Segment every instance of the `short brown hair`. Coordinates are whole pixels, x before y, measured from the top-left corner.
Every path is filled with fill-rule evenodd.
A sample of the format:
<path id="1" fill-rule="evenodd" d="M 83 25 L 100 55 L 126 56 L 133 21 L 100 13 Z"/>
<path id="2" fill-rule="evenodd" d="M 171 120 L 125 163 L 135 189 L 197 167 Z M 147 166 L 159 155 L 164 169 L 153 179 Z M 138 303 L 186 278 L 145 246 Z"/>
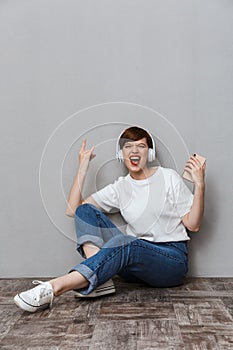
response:
<path id="1" fill-rule="evenodd" d="M 153 143 L 151 137 L 147 131 L 139 127 L 130 127 L 126 129 L 122 134 L 119 141 L 120 149 L 122 149 L 122 148 L 126 142 L 131 141 L 137 141 L 145 137 L 147 142 L 148 148 L 153 148 Z"/>

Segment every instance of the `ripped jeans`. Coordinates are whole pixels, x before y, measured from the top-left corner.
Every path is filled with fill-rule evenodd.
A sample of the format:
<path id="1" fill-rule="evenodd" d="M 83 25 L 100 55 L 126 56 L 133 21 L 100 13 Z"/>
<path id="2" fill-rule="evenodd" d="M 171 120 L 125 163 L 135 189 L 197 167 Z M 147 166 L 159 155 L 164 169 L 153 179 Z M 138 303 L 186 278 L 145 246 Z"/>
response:
<path id="1" fill-rule="evenodd" d="M 100 248 L 99 252 L 83 261 L 69 271 L 77 271 L 85 277 L 89 282 L 89 286 L 78 291 L 84 294 L 88 294 L 93 291 L 96 287 L 104 283 L 115 275 L 119 275 L 129 282 L 144 282 L 153 287 L 170 287 L 182 284 L 188 268 L 188 255 L 186 242 L 176 242 L 156 243 L 123 234 L 111 221 L 106 215 L 92 204 L 83 204 L 76 209 L 75 216 L 75 225 L 77 237 L 77 251 L 85 258 L 82 245 L 86 243 L 91 243 Z"/>

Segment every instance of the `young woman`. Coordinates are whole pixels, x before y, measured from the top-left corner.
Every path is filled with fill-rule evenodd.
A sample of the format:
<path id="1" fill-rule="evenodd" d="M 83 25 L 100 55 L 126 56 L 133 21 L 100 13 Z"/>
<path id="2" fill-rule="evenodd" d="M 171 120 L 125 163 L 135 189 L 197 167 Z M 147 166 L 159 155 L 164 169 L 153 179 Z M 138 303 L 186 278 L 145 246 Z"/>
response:
<path id="1" fill-rule="evenodd" d="M 128 170 L 128 175 L 120 178 L 113 183 L 96 192 L 86 199 L 82 200 L 82 190 L 90 162 L 95 156 L 93 147 L 86 149 L 86 140 L 83 141 L 79 155 L 79 167 L 69 196 L 66 214 L 74 218 L 77 236 L 77 249 L 85 260 L 73 268 L 68 274 L 46 282 L 34 281 L 39 284 L 34 288 L 16 295 L 13 301 L 23 310 L 33 312 L 52 305 L 53 298 L 69 290 L 75 290 L 78 297 L 93 297 L 116 292 L 112 278 L 116 273 L 128 281 L 137 281 L 144 282 L 153 287 L 170 287 L 182 284 L 187 271 L 188 261 L 187 242 L 189 238 L 185 229 L 195 232 L 199 232 L 204 209 L 204 194 L 205 184 L 204 180 L 206 164 L 202 166 L 197 159 L 192 155 L 184 167 L 192 177 L 195 187 L 194 196 L 184 183 L 180 175 L 172 169 L 160 167 L 149 167 L 148 162 L 155 160 L 155 146 L 151 135 L 144 129 L 137 127 L 130 127 L 123 132 L 117 141 L 117 158 L 123 161 Z M 120 211 L 127 224 L 126 233 L 122 233 L 110 220 L 105 214 L 105 212 Z"/>

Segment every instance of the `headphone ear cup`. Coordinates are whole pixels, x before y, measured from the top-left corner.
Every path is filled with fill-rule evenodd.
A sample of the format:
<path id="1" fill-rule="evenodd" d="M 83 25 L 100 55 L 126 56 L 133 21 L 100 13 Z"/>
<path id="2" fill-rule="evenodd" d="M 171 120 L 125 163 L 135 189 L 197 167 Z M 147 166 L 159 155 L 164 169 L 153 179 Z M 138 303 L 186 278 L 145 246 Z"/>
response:
<path id="1" fill-rule="evenodd" d="M 149 148 L 148 153 L 148 162 L 151 162 L 155 160 L 155 150 L 151 148 Z"/>
<path id="2" fill-rule="evenodd" d="M 117 157 L 120 162 L 123 162 L 123 154 L 122 150 L 119 150 L 117 154 Z"/>

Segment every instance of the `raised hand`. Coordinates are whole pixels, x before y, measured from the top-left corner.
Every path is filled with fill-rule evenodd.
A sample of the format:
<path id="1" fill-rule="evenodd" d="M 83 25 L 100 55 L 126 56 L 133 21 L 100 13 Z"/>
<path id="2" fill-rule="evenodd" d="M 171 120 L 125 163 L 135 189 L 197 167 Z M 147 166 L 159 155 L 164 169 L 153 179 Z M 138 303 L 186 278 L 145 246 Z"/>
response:
<path id="1" fill-rule="evenodd" d="M 192 156 L 191 156 L 188 161 L 187 161 L 184 169 L 191 175 L 194 183 L 197 184 L 203 185 L 204 184 L 204 180 L 206 167 L 206 160 L 205 162 L 202 166 L 200 162 L 196 157 Z"/>
<path id="2" fill-rule="evenodd" d="M 86 145 L 87 141 L 86 139 L 83 139 L 80 151 L 79 152 L 79 166 L 83 168 L 83 167 L 87 169 L 91 160 L 97 155 L 93 153 L 94 151 L 95 146 L 93 146 L 89 149 L 86 149 Z"/>

